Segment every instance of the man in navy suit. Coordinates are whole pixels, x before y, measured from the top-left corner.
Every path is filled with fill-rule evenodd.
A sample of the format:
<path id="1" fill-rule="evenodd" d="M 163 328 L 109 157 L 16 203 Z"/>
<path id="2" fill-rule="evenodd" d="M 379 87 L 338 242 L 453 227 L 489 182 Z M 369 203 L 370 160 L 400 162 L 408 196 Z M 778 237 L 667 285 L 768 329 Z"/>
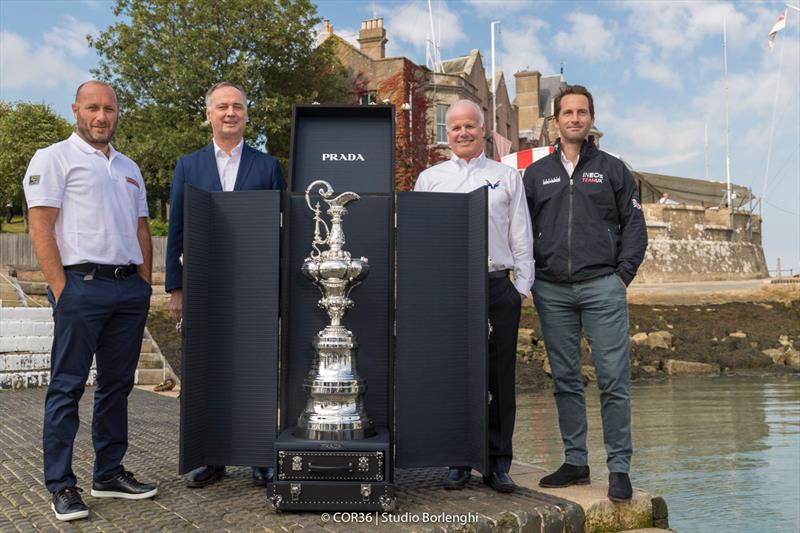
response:
<path id="1" fill-rule="evenodd" d="M 177 321 L 182 318 L 182 267 L 179 259 L 183 251 L 184 183 L 207 191 L 230 191 L 284 189 L 283 171 L 277 159 L 252 148 L 243 142 L 243 134 L 248 120 L 245 91 L 240 87 L 228 82 L 221 82 L 212 86 L 208 91 L 205 98 L 207 118 L 212 127 L 213 139 L 211 143 L 197 151 L 178 159 L 172 182 L 167 252 L 165 290 L 171 294 L 169 307 L 172 318 Z M 203 487 L 221 478 L 225 472 L 225 465 L 205 465 L 194 470 L 186 476 L 186 484 L 190 487 Z M 272 477 L 271 469 L 253 467 L 253 483 L 259 486 L 265 486 L 267 479 Z"/>

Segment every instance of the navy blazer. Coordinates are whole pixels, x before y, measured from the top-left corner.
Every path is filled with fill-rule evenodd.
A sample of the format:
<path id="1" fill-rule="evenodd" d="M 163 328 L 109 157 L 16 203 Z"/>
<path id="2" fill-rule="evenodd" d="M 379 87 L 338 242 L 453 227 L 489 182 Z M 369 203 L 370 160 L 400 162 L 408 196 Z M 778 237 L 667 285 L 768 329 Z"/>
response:
<path id="1" fill-rule="evenodd" d="M 165 291 L 182 288 L 182 268 L 179 259 L 183 251 L 184 183 L 208 191 L 223 191 L 217 167 L 213 143 L 179 159 L 175 167 L 170 197 L 170 210 L 167 249 Z M 285 187 L 283 171 L 278 160 L 271 156 L 254 149 L 244 144 L 235 184 L 233 191 L 278 189 L 282 191 Z"/>

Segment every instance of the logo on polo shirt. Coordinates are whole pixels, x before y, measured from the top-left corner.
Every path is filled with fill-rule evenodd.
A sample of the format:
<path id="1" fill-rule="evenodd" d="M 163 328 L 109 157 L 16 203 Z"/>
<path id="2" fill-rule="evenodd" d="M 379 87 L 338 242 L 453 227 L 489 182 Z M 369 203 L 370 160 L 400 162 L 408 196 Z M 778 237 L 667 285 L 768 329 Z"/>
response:
<path id="1" fill-rule="evenodd" d="M 32 175 L 30 176 L 29 177 L 29 185 L 38 185 L 40 182 L 41 175 Z"/>
<path id="2" fill-rule="evenodd" d="M 542 185 L 546 185 L 560 182 L 561 181 L 561 177 L 557 176 L 555 177 L 547 178 L 542 181 Z"/>
<path id="3" fill-rule="evenodd" d="M 501 181 L 499 178 L 493 185 L 487 178 L 485 181 L 486 182 L 486 186 L 491 189 L 495 189 L 500 185 Z"/>
<path id="4" fill-rule="evenodd" d="M 127 182 L 137 187 L 138 188 L 140 188 L 140 186 L 138 182 L 133 178 L 132 177 L 126 176 L 126 178 L 125 178 Z"/>
<path id="5" fill-rule="evenodd" d="M 641 211 L 642 210 L 642 206 L 641 205 L 637 200 L 638 199 L 634 198 L 632 200 L 633 207 L 636 209 Z"/>
<path id="6" fill-rule="evenodd" d="M 322 153 L 322 161 L 366 161 L 362 154 L 358 153 Z"/>

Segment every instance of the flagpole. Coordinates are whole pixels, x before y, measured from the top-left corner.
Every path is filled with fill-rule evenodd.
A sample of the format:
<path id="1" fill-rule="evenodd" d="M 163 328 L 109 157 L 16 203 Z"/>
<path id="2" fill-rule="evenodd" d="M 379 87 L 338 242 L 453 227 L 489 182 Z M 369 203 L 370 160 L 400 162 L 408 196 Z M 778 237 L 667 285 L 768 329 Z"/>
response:
<path id="1" fill-rule="evenodd" d="M 771 157 L 777 108 L 777 102 L 779 94 L 783 58 L 785 46 L 781 45 L 779 57 L 779 63 L 773 101 L 771 122 L 769 134 L 766 160 L 766 164 L 763 182 L 762 193 L 762 202 L 766 195 L 766 190 L 768 179 Z M 788 12 L 788 8 L 784 12 L 784 23 Z"/>
<path id="2" fill-rule="evenodd" d="M 706 121 L 704 128 L 704 135 L 705 157 L 705 178 L 707 182 L 709 179 L 709 169 L 708 152 L 709 148 L 708 143 L 708 126 Z"/>
<path id="3" fill-rule="evenodd" d="M 491 24 L 491 54 L 492 84 L 492 133 L 497 131 L 496 123 L 497 121 L 496 108 L 497 110 L 496 101 L 496 77 L 495 54 L 495 26 L 501 22 L 494 20 Z"/>
<path id="4" fill-rule="evenodd" d="M 723 44 L 724 66 L 724 84 L 725 106 L 725 117 L 726 127 L 725 131 L 726 151 L 726 199 L 731 215 L 731 220 L 733 220 L 733 203 L 731 197 L 730 164 L 729 122 L 728 72 L 727 49 L 727 34 L 726 17 L 723 17 Z"/>

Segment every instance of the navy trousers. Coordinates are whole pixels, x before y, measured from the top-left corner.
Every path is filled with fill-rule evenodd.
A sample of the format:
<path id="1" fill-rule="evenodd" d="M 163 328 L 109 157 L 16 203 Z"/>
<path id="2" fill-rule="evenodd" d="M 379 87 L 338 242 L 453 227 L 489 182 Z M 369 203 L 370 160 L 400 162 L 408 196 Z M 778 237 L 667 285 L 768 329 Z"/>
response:
<path id="1" fill-rule="evenodd" d="M 489 319 L 492 326 L 492 331 L 489 338 L 489 390 L 491 394 L 491 401 L 489 405 L 489 437 L 490 467 L 493 472 L 508 472 L 513 458 L 512 445 L 516 411 L 515 390 L 515 376 L 516 350 L 521 307 L 521 296 L 508 278 L 489 278 Z"/>
<path id="2" fill-rule="evenodd" d="M 72 466 L 73 444 L 79 425 L 78 403 L 83 394 L 94 354 L 96 359 L 97 377 L 92 425 L 92 436 L 95 455 L 93 480 L 106 480 L 119 473 L 128 442 L 127 397 L 132 390 L 152 289 L 138 274 L 125 279 L 96 278 L 84 281 L 84 273 L 66 271 L 67 282 L 57 305 L 53 300 L 52 293 L 48 292 L 54 319 L 54 339 L 51 355 L 51 375 L 45 402 L 43 438 L 45 484 L 50 492 L 77 485 Z"/>

